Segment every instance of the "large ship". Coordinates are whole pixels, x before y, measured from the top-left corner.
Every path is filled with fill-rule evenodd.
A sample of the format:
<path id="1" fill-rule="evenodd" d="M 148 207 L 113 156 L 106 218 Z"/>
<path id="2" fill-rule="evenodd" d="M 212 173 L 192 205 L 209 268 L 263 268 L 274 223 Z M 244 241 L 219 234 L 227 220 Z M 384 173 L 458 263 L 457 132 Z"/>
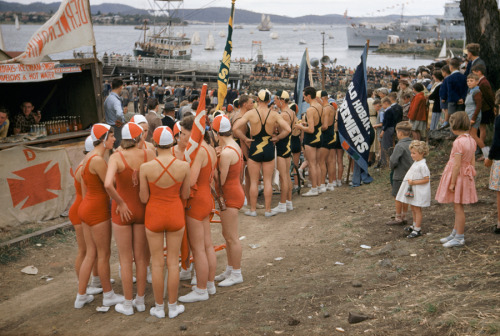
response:
<path id="1" fill-rule="evenodd" d="M 382 43 L 387 43 L 389 35 L 398 36 L 401 42 L 411 42 L 426 40 L 463 39 L 465 34 L 465 29 L 464 20 L 459 7 L 461 1 L 453 1 L 445 4 L 445 12 L 443 17 L 438 19 L 433 23 L 423 21 L 418 24 L 410 24 L 404 21 L 402 16 L 400 21 L 388 26 L 381 27 L 369 26 L 362 24 L 352 24 L 346 27 L 348 46 L 350 48 L 364 47 L 366 40 L 370 40 L 370 47 L 376 48 Z"/>
<path id="2" fill-rule="evenodd" d="M 260 31 L 270 31 L 272 27 L 271 21 L 269 15 L 262 14 L 261 21 L 257 28 Z"/>
<path id="3" fill-rule="evenodd" d="M 145 23 L 143 27 L 144 32 L 141 40 L 136 42 L 133 52 L 135 57 L 149 57 L 175 59 L 190 60 L 192 52 L 191 45 L 191 39 L 179 32 L 175 34 L 174 27 L 182 22 L 181 18 L 175 17 L 184 0 L 154 0 L 157 4 L 156 11 L 160 11 L 167 15 L 167 23 L 161 26 L 155 26 L 152 32 L 147 33 Z M 173 2 L 177 6 L 172 6 Z"/>

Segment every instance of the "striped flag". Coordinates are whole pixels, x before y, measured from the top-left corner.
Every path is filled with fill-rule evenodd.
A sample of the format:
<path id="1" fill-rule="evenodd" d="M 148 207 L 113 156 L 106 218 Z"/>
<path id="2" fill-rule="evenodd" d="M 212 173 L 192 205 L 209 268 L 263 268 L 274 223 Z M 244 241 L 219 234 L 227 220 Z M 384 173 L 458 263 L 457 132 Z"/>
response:
<path id="1" fill-rule="evenodd" d="M 298 74 L 296 84 L 295 82 L 294 96 L 295 102 L 299 108 L 298 117 L 301 118 L 302 114 L 306 111 L 310 104 L 305 103 L 303 97 L 303 91 L 305 87 L 311 86 L 315 85 L 313 83 L 311 67 L 309 59 L 308 49 L 306 48 L 303 55 Z"/>
<path id="2" fill-rule="evenodd" d="M 229 78 L 230 62 L 231 62 L 232 44 L 233 21 L 235 2 L 237 0 L 232 0 L 231 12 L 228 25 L 228 32 L 226 44 L 223 55 L 219 71 L 218 80 L 218 104 L 215 110 L 221 110 L 227 93 L 227 87 Z"/>
<path id="3" fill-rule="evenodd" d="M 201 94 L 193 126 L 188 144 L 184 153 L 185 157 L 185 160 L 191 164 L 193 162 L 204 136 L 206 123 L 206 104 L 207 84 L 205 83 L 202 88 Z"/>

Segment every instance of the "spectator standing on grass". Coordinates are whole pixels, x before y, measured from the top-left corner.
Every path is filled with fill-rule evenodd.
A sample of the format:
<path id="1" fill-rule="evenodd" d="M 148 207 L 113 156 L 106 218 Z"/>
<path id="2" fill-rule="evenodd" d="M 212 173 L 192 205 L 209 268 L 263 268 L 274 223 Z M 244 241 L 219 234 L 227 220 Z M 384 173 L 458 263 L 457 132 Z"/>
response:
<path id="1" fill-rule="evenodd" d="M 411 131 L 411 125 L 407 120 L 396 124 L 396 132 L 398 140 L 399 140 L 394 149 L 389 162 L 391 170 L 393 170 L 393 174 L 391 183 L 392 187 L 392 196 L 396 198 L 397 195 L 404 178 L 407 172 L 413 163 L 413 161 L 409 147 L 412 140 L 410 139 Z M 388 225 L 393 225 L 406 224 L 405 216 L 408 210 L 408 205 L 397 200 L 395 200 L 396 214 L 395 219 L 385 223 Z"/>
<path id="2" fill-rule="evenodd" d="M 453 230 L 450 235 L 440 240 L 444 247 L 464 246 L 465 242 L 464 238 L 465 220 L 464 204 L 472 204 L 478 201 L 474 179 L 476 174 L 475 167 L 475 155 L 476 143 L 469 133 L 470 125 L 469 118 L 465 112 L 461 111 L 453 114 L 450 118 L 450 122 L 451 130 L 457 137 L 453 144 L 449 160 L 444 170 L 437 190 L 435 199 L 440 203 L 454 203 L 455 218 Z"/>
<path id="3" fill-rule="evenodd" d="M 485 76 L 486 71 L 486 67 L 482 64 L 477 64 L 472 67 L 472 73 L 479 77 L 479 81 L 478 85 L 482 95 L 481 116 L 479 127 L 479 138 L 485 143 L 486 139 L 487 125 L 491 124 L 495 121 L 495 117 L 494 108 L 495 104 L 494 101 L 495 99 L 493 91 L 489 82 Z"/>
<path id="4" fill-rule="evenodd" d="M 396 200 L 404 204 L 411 205 L 413 224 L 404 230 L 409 233 L 406 238 L 415 238 L 422 235 L 421 227 L 422 221 L 422 207 L 429 207 L 431 202 L 430 172 L 426 164 L 425 158 L 429 153 L 429 148 L 426 142 L 417 140 L 411 142 L 409 147 L 411 154 L 411 156 L 414 161 L 404 178 L 396 197 Z"/>
<path id="5" fill-rule="evenodd" d="M 410 109 L 408 113 L 408 117 L 412 125 L 413 139 L 420 140 L 422 136 L 424 136 L 427 129 L 427 110 L 426 99 L 424 93 L 424 87 L 421 83 L 417 83 L 412 87 L 415 94 L 410 105 Z"/>
<path id="6" fill-rule="evenodd" d="M 489 189 L 496 191 L 497 205 L 497 224 L 494 229 L 494 234 L 500 234 L 500 117 L 496 116 L 494 127 L 493 141 L 490 149 L 489 154 L 484 163 L 486 167 L 491 167 L 489 185 Z"/>
<path id="7" fill-rule="evenodd" d="M 441 103 L 439 94 L 440 88 L 442 84 L 443 78 L 442 72 L 438 70 L 433 73 L 434 84 L 432 85 L 428 99 L 433 102 L 431 122 L 430 126 L 430 130 L 434 130 L 437 128 L 441 115 Z"/>

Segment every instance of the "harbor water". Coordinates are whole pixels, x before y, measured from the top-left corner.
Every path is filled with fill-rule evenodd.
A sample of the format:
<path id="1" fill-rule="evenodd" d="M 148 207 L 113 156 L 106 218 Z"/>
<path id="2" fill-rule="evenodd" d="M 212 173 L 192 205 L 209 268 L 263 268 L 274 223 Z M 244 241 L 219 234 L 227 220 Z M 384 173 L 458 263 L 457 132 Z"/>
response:
<path id="1" fill-rule="evenodd" d="M 362 49 L 347 49 L 346 26 L 308 25 L 297 26 L 283 25 L 274 25 L 271 31 L 266 32 L 258 31 L 256 25 L 244 25 L 242 29 L 233 29 L 233 46 L 232 59 L 256 59 L 258 47 L 251 42 L 260 40 L 265 62 L 277 63 L 279 58 L 288 58 L 288 63 L 295 65 L 300 63 L 304 50 L 308 47 L 310 58 L 320 58 L 323 54 L 323 35 L 324 31 L 324 52 L 332 60 L 337 59 L 337 65 L 355 68 L 359 63 L 359 59 Z M 190 25 L 176 28 L 174 33 L 183 33 L 189 38 L 196 32 L 200 33 L 201 45 L 192 45 L 192 60 L 216 63 L 220 61 L 226 41 L 227 24 Z M 94 25 L 97 52 L 101 58 L 104 52 L 125 55 L 132 55 L 135 42 L 143 37 L 143 31 L 135 30 L 133 26 L 108 26 Z M 370 50 L 367 65 L 371 67 L 388 67 L 392 69 L 413 68 L 432 62 L 432 59 L 420 58 L 411 55 L 405 56 L 398 55 L 392 56 L 375 54 Z M 7 51 L 21 51 L 25 49 L 28 41 L 40 26 L 36 25 L 21 25 L 21 30 L 16 30 L 14 25 L 1 25 Z M 204 51 L 205 43 L 210 30 L 214 35 L 216 47 L 214 51 Z M 50 56 L 54 59 L 64 59 L 73 58 L 73 52 L 69 51 Z M 92 48 L 83 46 L 76 51 L 91 52 Z M 279 38 L 271 39 L 271 33 L 276 33 Z M 306 45 L 298 45 L 301 40 L 305 41 Z"/>

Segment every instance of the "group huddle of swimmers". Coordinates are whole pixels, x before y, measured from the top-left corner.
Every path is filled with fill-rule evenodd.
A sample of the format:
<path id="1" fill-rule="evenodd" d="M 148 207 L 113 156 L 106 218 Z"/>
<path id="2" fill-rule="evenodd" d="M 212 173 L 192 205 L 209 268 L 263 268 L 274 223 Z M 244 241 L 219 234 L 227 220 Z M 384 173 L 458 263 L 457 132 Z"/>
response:
<path id="1" fill-rule="evenodd" d="M 167 268 L 168 317 L 173 318 L 184 311 L 184 306 L 176 302 L 194 302 L 208 300 L 210 295 L 216 294 L 215 279 L 220 287 L 230 286 L 243 282 L 241 271 L 241 247 L 238 235 L 238 211 L 243 205 L 245 197 L 240 179 L 242 167 L 242 152 L 232 137 L 230 120 L 224 116 L 218 116 L 212 123 L 214 140 L 219 142 L 218 153 L 210 143 L 207 132 L 191 165 L 184 160 L 184 152 L 189 141 L 195 118 L 190 116 L 177 123 L 173 130 L 165 126 L 154 129 L 152 145 L 144 140 L 149 128 L 146 119 L 141 115 L 137 115 L 121 129 L 122 140 L 118 149 L 105 160 L 115 141 L 112 127 L 105 124 L 95 124 L 85 145 L 86 155 L 75 171 L 74 177 L 77 196 L 70 210 L 70 219 L 74 225 L 79 249 L 75 265 L 78 281 L 78 293 L 74 304 L 74 308 L 80 308 L 94 300 L 94 295 L 103 292 L 103 306 L 114 306 L 117 312 L 127 315 L 145 311 L 145 290 L 151 261 L 150 278 L 156 303 L 150 310 L 150 314 L 159 318 L 165 317 L 164 300 L 164 260 L 166 254 Z M 225 239 L 228 265 L 223 273 L 216 276 L 216 259 L 211 237 L 209 218 L 215 208 L 211 188 L 216 169 L 220 194 L 231 195 L 226 201 L 226 209 L 220 213 L 223 235 Z M 123 295 L 115 294 L 111 285 L 109 260 L 110 256 L 111 228 L 118 248 Z M 193 287 L 191 292 L 178 298 L 179 280 L 191 278 L 190 252 L 193 256 L 195 274 L 192 280 Z M 181 251 L 181 272 L 179 272 L 179 251 Z M 133 298 L 133 282 L 138 290 Z M 136 277 L 132 276 L 134 262 Z"/>

